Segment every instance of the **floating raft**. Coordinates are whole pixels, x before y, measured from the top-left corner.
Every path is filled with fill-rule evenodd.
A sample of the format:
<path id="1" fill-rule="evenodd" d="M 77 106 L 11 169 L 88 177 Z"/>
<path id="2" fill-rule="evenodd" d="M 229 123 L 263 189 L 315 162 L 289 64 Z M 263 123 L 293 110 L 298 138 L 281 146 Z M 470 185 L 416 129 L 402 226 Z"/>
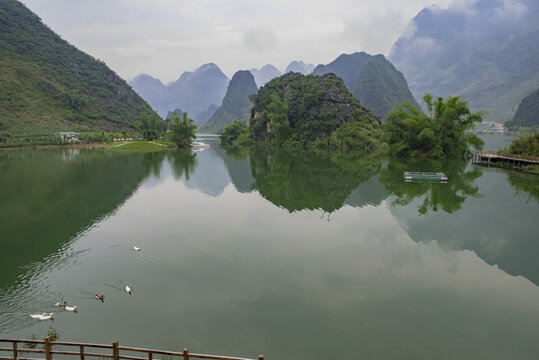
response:
<path id="1" fill-rule="evenodd" d="M 412 181 L 439 181 L 444 182 L 448 181 L 448 178 L 444 173 L 440 172 L 404 172 L 404 180 L 409 182 Z"/>

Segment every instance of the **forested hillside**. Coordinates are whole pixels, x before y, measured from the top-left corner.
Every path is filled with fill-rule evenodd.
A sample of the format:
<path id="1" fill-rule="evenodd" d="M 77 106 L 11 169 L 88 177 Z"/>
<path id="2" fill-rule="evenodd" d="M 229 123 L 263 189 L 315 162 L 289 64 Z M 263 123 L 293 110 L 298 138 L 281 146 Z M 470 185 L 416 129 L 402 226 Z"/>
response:
<path id="1" fill-rule="evenodd" d="M 222 106 L 218 108 L 214 115 L 198 130 L 202 133 L 221 133 L 225 126 L 231 123 L 235 120 L 240 121 L 248 120 L 250 115 L 250 111 L 253 104 L 250 100 L 249 96 L 256 93 L 258 89 L 253 76 L 250 71 L 239 71 L 235 73 L 230 81 Z"/>
<path id="2" fill-rule="evenodd" d="M 501 122 L 511 119 L 523 98 L 539 87 L 539 20 L 539 2 L 535 0 L 506 1 L 502 0 L 479 0 L 475 1 L 455 1 L 446 10 L 436 6 L 423 9 L 410 23 L 399 40 L 394 44 L 389 58 L 404 74 L 415 96 L 419 99 L 425 91 L 443 96 L 462 96 L 470 105 L 471 111 L 488 110 L 485 120 Z"/>
<path id="3" fill-rule="evenodd" d="M 524 98 L 520 104 L 515 114 L 514 118 L 506 122 L 506 126 L 511 129 L 517 129 L 520 127 L 526 127 L 539 126 L 539 88 Z"/>
<path id="4" fill-rule="evenodd" d="M 157 116 L 143 99 L 134 92 L 128 84 L 102 62 L 86 54 L 62 39 L 43 23 L 40 18 L 17 0 L 0 0 L 0 142 L 4 142 L 11 137 L 30 134 L 45 133 L 76 128 L 83 129 L 98 129 L 108 131 L 135 130 L 142 116 Z"/>

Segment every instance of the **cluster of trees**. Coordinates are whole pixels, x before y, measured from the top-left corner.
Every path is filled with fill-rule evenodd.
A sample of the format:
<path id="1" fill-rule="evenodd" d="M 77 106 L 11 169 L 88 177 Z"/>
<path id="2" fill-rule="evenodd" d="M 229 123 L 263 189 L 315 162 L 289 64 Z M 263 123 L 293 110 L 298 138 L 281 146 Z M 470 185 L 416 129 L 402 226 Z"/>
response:
<path id="1" fill-rule="evenodd" d="M 183 112 L 182 117 L 173 112 L 169 119 L 170 123 L 167 130 L 166 125 L 157 114 L 153 113 L 143 115 L 139 129 L 143 136 L 144 140 L 155 140 L 163 137 L 166 132 L 166 134 L 168 139 L 178 146 L 180 148 L 186 148 L 190 147 L 192 142 L 196 137 L 196 132 L 197 126 L 195 125 L 193 120 L 187 117 L 187 112 Z"/>
<path id="2" fill-rule="evenodd" d="M 268 91 L 253 97 L 255 104 L 249 125 L 237 122 L 227 126 L 221 136 L 222 144 L 229 147 L 247 144 L 252 139 L 288 147 L 295 145 L 311 147 L 328 147 L 343 149 L 361 149 L 369 152 L 387 150 L 392 154 L 400 156 L 434 158 L 456 158 L 468 155 L 471 148 L 481 149 L 484 143 L 479 137 L 472 132 L 476 123 L 482 122 L 482 112 L 472 113 L 465 102 L 460 97 L 434 98 L 429 94 L 425 94 L 423 100 L 428 111 L 427 115 L 410 102 L 396 105 L 388 117 L 388 121 L 383 125 L 371 120 L 368 113 L 359 108 L 354 110 L 352 119 L 339 124 L 332 118 L 339 115 L 329 112 L 321 113 L 319 102 L 325 99 L 324 91 L 314 90 L 308 86 L 303 86 L 301 96 L 293 91 L 286 95 L 287 102 L 276 92 Z M 294 103 L 299 97 L 302 101 L 299 105 Z"/>
<path id="3" fill-rule="evenodd" d="M 291 147 L 372 149 L 377 148 L 376 140 L 381 138 L 380 120 L 367 108 L 360 104 L 346 87 L 342 79 L 333 74 L 327 74 L 323 76 L 303 75 L 296 73 L 289 73 L 268 83 L 255 95 L 251 97 L 254 104 L 249 124 L 250 136 L 256 141 L 276 144 Z"/>
<path id="4" fill-rule="evenodd" d="M 536 132 L 528 134 L 522 134 L 516 139 L 511 143 L 509 147 L 502 150 L 503 152 L 520 155 L 528 156 L 532 156 L 539 157 L 539 132 Z"/>
<path id="5" fill-rule="evenodd" d="M 470 153 L 470 146 L 477 149 L 483 148 L 484 142 L 472 132 L 476 123 L 482 122 L 482 112 L 472 113 L 469 109 L 467 103 L 459 97 L 438 98 L 434 99 L 431 94 L 425 94 L 423 100 L 427 107 L 428 114 L 423 113 L 410 103 L 397 104 L 393 111 L 389 114 L 387 122 L 384 126 L 384 137 L 390 146 L 391 152 L 397 155 L 403 155 L 414 157 L 418 156 L 435 158 L 454 157 L 462 157 Z"/>

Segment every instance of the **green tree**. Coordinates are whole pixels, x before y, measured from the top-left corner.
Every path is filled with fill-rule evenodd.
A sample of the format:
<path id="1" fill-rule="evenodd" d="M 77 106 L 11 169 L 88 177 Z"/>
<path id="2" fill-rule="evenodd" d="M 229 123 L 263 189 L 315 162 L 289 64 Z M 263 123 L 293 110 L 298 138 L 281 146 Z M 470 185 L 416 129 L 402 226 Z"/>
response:
<path id="1" fill-rule="evenodd" d="M 197 127 L 192 119 L 188 118 L 186 112 L 183 113 L 183 118 L 181 118 L 174 113 L 171 118 L 171 123 L 169 127 L 169 139 L 173 142 L 180 148 L 189 148 L 192 142 L 196 137 L 196 131 Z"/>
<path id="2" fill-rule="evenodd" d="M 232 147 L 242 145 L 250 142 L 249 135 L 249 129 L 245 121 L 239 121 L 235 120 L 234 122 L 225 126 L 222 133 L 220 135 L 221 145 L 227 147 Z"/>
<path id="3" fill-rule="evenodd" d="M 156 113 L 146 113 L 141 116 L 141 125 L 140 123 L 139 128 L 145 140 L 154 140 L 158 138 L 162 135 L 163 131 L 163 122 L 160 118 Z"/>
<path id="4" fill-rule="evenodd" d="M 389 114 L 387 122 L 384 126 L 384 136 L 394 153 L 401 155 L 430 157 L 434 158 L 453 157 L 461 157 L 470 153 L 470 146 L 477 149 L 481 149 L 484 143 L 481 139 L 471 132 L 477 123 L 482 122 L 482 112 L 473 113 L 469 110 L 467 102 L 463 101 L 458 97 L 438 98 L 434 100 L 431 94 L 425 94 L 423 100 L 427 107 L 429 115 L 423 113 L 410 103 L 397 104 L 393 111 Z"/>
<path id="5" fill-rule="evenodd" d="M 266 115 L 269 121 L 269 127 L 270 131 L 273 135 L 277 143 L 283 143 L 289 136 L 291 132 L 290 124 L 288 118 L 288 105 L 280 99 L 277 94 L 271 94 L 271 101 L 266 110 Z"/>
<path id="6" fill-rule="evenodd" d="M 508 148 L 503 149 L 502 151 L 508 153 L 521 155 L 528 156 L 532 156 L 539 157 L 539 132 L 529 134 L 521 133 L 518 138 L 514 139 Z"/>

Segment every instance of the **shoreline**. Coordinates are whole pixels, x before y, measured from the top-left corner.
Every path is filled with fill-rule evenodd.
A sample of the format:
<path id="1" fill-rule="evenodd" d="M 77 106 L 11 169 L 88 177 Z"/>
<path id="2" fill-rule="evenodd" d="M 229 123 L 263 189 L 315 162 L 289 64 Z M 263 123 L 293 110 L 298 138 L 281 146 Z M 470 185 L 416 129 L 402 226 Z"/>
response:
<path id="1" fill-rule="evenodd" d="M 4 147 L 0 147 L 0 151 L 6 150 L 13 150 L 34 149 L 40 149 L 40 150 L 44 149 L 61 148 L 92 148 L 90 149 L 104 148 L 108 146 L 108 144 L 96 143 L 72 143 L 70 144 L 63 144 L 57 145 L 59 144 L 41 145 L 26 145 L 20 146 Z"/>

